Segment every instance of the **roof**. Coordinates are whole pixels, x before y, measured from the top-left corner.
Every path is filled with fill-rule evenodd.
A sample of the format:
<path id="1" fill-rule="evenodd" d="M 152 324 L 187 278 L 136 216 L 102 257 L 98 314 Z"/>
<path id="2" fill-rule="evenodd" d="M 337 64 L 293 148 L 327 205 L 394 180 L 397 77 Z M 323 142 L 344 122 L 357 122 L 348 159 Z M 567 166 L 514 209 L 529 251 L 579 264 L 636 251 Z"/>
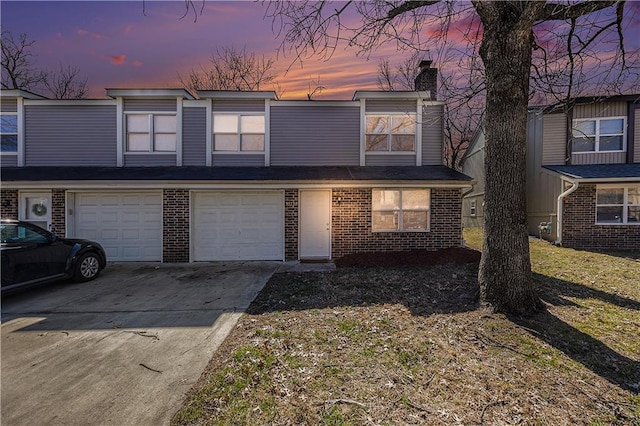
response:
<path id="1" fill-rule="evenodd" d="M 3 183 L 20 181 L 25 182 L 52 181 L 199 181 L 209 182 L 292 181 L 420 181 L 458 183 L 463 184 L 472 182 L 472 178 L 445 166 L 283 166 L 261 167 L 216 167 L 194 166 L 171 166 L 169 167 L 25 167 L 13 168 L 3 167 L 0 171 L 0 178 Z"/>
<path id="2" fill-rule="evenodd" d="M 47 98 L 38 94 L 22 89 L 2 89 L 0 92 L 0 97 L 5 98 L 16 98 L 21 97 L 27 99 L 47 99 Z"/>
<path id="3" fill-rule="evenodd" d="M 585 165 L 569 165 L 543 166 L 543 168 L 572 180 L 582 181 L 605 182 L 627 181 L 640 182 L 640 162 L 633 164 L 607 164 Z"/>
<path id="4" fill-rule="evenodd" d="M 172 89 L 171 88 L 165 89 L 132 89 L 106 88 L 106 95 L 112 98 L 121 97 L 155 98 L 167 98 L 182 97 L 189 100 L 196 99 L 185 89 L 178 88 Z"/>
<path id="5" fill-rule="evenodd" d="M 531 107 L 528 109 L 541 109 L 547 113 L 553 113 L 562 112 L 566 109 L 567 105 L 571 107 L 582 104 L 587 104 L 603 102 L 621 102 L 640 103 L 640 94 L 629 94 L 627 95 L 613 95 L 591 96 L 585 96 L 572 98 L 567 101 L 562 101 L 542 107 Z"/>

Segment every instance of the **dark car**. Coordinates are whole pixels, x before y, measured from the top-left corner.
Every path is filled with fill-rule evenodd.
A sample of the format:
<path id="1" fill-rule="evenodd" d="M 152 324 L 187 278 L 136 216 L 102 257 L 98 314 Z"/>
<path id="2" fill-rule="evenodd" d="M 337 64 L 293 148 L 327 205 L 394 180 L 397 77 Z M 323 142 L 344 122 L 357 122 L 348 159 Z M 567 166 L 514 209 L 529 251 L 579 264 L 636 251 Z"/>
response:
<path id="1" fill-rule="evenodd" d="M 100 244 L 87 240 L 62 238 L 31 223 L 13 220 L 3 219 L 0 222 L 1 278 L 1 293 L 5 294 L 18 289 L 66 279 L 72 279 L 77 282 L 82 282 L 94 279 L 106 265 L 106 255 Z"/>

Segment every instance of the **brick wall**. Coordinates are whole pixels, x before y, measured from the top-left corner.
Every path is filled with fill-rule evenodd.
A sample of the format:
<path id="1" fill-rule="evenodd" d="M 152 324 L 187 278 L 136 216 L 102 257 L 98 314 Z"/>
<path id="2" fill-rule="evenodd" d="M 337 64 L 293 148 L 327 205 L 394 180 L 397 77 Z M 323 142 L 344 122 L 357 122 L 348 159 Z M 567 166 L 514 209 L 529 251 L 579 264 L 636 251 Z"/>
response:
<path id="1" fill-rule="evenodd" d="M 298 248 L 299 220 L 298 222 L 299 206 L 299 193 L 297 189 L 285 189 L 285 204 L 284 208 L 285 222 L 285 233 L 284 237 L 285 245 L 285 260 L 297 260 L 299 255 Z"/>
<path id="2" fill-rule="evenodd" d="M 66 196 L 65 198 L 66 191 L 63 189 L 52 189 L 51 206 L 51 221 L 52 231 L 61 236 L 66 236 L 66 222 L 65 218 L 66 202 Z"/>
<path id="3" fill-rule="evenodd" d="M 581 184 L 576 191 L 565 198 L 563 204 L 563 221 L 562 240 L 563 246 L 581 249 L 608 250 L 638 250 L 640 246 L 640 225 L 595 225 L 596 184 Z"/>
<path id="4" fill-rule="evenodd" d="M 0 217 L 7 219 L 18 219 L 18 190 L 4 190 L 0 190 Z"/>
<path id="5" fill-rule="evenodd" d="M 371 228 L 371 188 L 366 188 L 333 189 L 332 202 L 332 257 L 335 259 L 351 253 L 362 252 L 375 252 L 391 250 L 400 250 L 423 249 L 434 250 L 461 245 L 462 237 L 461 214 L 461 193 L 459 189 L 431 189 L 431 198 L 430 231 L 418 233 L 405 232 L 401 233 L 392 232 L 372 233 Z"/>
<path id="6" fill-rule="evenodd" d="M 165 189 L 163 192 L 163 262 L 168 263 L 180 263 L 189 262 L 190 239 L 189 238 L 189 227 L 190 195 L 188 190 L 180 189 Z"/>

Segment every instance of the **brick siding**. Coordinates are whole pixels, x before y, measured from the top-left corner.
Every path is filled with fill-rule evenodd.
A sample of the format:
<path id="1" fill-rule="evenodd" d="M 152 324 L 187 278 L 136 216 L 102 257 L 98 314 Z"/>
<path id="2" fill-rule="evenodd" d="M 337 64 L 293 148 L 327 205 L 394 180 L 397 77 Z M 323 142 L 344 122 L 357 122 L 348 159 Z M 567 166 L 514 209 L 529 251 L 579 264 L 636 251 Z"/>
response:
<path id="1" fill-rule="evenodd" d="M 638 250 L 640 246 L 640 225 L 595 225 L 596 211 L 596 184 L 581 184 L 576 191 L 565 198 L 563 204 L 563 221 L 562 240 L 563 246 L 579 249 L 608 250 Z"/>
<path id="2" fill-rule="evenodd" d="M 461 193 L 459 189 L 431 189 L 430 231 L 413 233 L 409 232 L 371 232 L 371 188 L 333 189 L 332 200 L 332 257 L 335 259 L 351 253 L 364 252 L 399 251 L 417 249 L 435 250 L 444 248 L 460 246 L 462 241 L 461 210 Z"/>
<path id="3" fill-rule="evenodd" d="M 284 225 L 285 231 L 284 239 L 285 247 L 285 260 L 297 260 L 299 255 L 298 247 L 299 229 L 299 194 L 298 189 L 285 189 L 285 202 L 284 211 L 285 221 Z"/>
<path id="4" fill-rule="evenodd" d="M 18 219 L 18 190 L 4 190 L 0 190 L 0 217 L 7 219 Z"/>
<path id="5" fill-rule="evenodd" d="M 163 262 L 168 263 L 182 263 L 189 262 L 190 241 L 189 232 L 190 224 L 189 220 L 190 204 L 190 195 L 188 190 L 182 189 L 165 189 L 163 192 Z"/>
<path id="6" fill-rule="evenodd" d="M 62 189 L 52 189 L 51 204 L 51 223 L 52 231 L 61 236 L 66 236 L 66 222 L 65 218 L 66 208 L 66 190 Z"/>

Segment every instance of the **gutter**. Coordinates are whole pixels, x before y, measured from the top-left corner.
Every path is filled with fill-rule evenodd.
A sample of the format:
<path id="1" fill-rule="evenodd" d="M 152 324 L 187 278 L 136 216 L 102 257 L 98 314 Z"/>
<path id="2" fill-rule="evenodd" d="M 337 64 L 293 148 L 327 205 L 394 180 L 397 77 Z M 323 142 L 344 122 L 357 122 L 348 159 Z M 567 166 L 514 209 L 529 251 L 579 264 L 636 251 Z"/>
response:
<path id="1" fill-rule="evenodd" d="M 572 186 L 568 189 L 559 195 L 557 201 L 557 238 L 555 242 L 556 245 L 562 245 L 562 230 L 563 216 L 562 211 L 563 203 L 563 199 L 578 189 L 579 183 L 577 180 L 571 182 Z"/>

